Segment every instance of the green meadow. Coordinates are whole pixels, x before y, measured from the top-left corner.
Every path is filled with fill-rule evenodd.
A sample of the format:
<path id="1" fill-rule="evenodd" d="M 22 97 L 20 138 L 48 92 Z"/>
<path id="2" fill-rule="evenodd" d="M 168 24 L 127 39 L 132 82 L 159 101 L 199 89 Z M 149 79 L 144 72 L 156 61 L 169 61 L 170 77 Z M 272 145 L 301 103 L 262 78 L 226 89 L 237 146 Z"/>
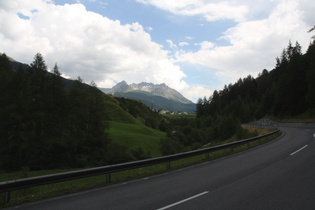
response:
<path id="1" fill-rule="evenodd" d="M 110 139 L 122 145 L 126 146 L 130 149 L 135 149 L 141 147 L 146 150 L 150 152 L 152 157 L 157 157 L 162 155 L 159 149 L 159 144 L 160 138 L 165 137 L 166 133 L 141 125 L 110 121 L 112 122 L 109 123 L 110 127 L 108 131 Z"/>

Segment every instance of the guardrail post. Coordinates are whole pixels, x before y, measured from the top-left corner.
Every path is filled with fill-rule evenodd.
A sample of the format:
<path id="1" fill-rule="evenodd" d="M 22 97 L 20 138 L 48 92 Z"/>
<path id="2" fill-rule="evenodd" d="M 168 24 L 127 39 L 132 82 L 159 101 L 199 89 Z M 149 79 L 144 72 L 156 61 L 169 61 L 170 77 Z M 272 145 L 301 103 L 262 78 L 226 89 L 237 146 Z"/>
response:
<path id="1" fill-rule="evenodd" d="M 10 191 L 6 191 L 8 192 L 5 192 L 5 198 L 4 203 L 8 203 L 10 200 Z"/>
<path id="2" fill-rule="evenodd" d="M 106 183 L 110 183 L 111 181 L 111 173 L 109 172 L 107 173 L 106 174 Z"/>
<path id="3" fill-rule="evenodd" d="M 166 164 L 166 168 L 169 169 L 171 168 L 171 161 L 167 161 Z"/>
<path id="4" fill-rule="evenodd" d="M 211 159 L 210 158 L 210 157 L 209 153 L 206 153 L 205 155 L 207 160 Z"/>

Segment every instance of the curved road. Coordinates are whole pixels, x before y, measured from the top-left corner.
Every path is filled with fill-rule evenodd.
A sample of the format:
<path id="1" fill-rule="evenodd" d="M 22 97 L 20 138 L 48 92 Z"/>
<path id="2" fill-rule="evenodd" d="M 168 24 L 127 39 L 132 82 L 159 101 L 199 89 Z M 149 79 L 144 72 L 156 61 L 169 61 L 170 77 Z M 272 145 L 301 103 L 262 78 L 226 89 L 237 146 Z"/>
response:
<path id="1" fill-rule="evenodd" d="M 257 148 L 228 157 L 179 170 L 147 178 L 125 183 L 55 198 L 14 207 L 18 209 L 43 209 L 47 210 L 68 209 L 147 209 L 243 209 L 286 209 L 315 209 L 315 145 L 314 128 L 281 128 L 283 135 L 278 139 Z"/>

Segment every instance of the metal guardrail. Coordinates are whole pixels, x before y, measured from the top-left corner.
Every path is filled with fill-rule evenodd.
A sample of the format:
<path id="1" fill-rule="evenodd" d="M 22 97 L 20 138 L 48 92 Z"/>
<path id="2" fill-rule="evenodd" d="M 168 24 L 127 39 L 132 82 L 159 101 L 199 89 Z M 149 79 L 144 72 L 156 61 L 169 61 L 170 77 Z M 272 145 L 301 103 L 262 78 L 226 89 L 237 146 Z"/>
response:
<path id="1" fill-rule="evenodd" d="M 234 142 L 202 149 L 181 153 L 155 158 L 112 165 L 81 170 L 68 172 L 58 173 L 54 174 L 35 177 L 21 179 L 2 182 L 0 182 L 0 193 L 5 191 L 5 203 L 10 202 L 10 191 L 16 190 L 43 185 L 67 181 L 95 176 L 100 175 L 106 175 L 106 182 L 111 182 L 111 173 L 114 172 L 122 171 L 152 165 L 163 163 L 167 163 L 166 164 L 169 169 L 171 161 L 182 159 L 203 154 L 206 154 L 208 158 L 210 153 L 216 151 L 225 149 L 229 148 L 233 149 L 234 147 L 264 138 L 272 135 L 280 131 L 277 130 L 267 134 Z"/>

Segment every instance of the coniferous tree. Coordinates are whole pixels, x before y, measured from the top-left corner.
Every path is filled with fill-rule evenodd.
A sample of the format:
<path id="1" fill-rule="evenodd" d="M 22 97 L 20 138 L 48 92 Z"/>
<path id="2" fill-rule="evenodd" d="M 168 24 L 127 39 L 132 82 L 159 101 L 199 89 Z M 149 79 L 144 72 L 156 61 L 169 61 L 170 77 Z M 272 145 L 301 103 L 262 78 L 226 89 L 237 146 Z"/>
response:
<path id="1" fill-rule="evenodd" d="M 59 70 L 59 68 L 56 62 L 53 69 L 53 74 L 58 77 L 60 77 L 62 75 Z"/>
<path id="2" fill-rule="evenodd" d="M 310 45 L 307 51 L 307 54 L 306 59 L 308 63 L 307 74 L 307 81 L 308 91 L 305 97 L 308 105 L 310 108 L 311 106 L 310 111 L 313 116 L 315 115 L 315 81 L 315 58 L 315 39 Z M 314 26 L 313 30 L 315 28 Z"/>
<path id="3" fill-rule="evenodd" d="M 205 108 L 203 104 L 203 101 L 200 97 L 197 101 L 196 108 L 196 113 L 197 117 L 200 117 L 204 115 L 205 113 Z"/>

